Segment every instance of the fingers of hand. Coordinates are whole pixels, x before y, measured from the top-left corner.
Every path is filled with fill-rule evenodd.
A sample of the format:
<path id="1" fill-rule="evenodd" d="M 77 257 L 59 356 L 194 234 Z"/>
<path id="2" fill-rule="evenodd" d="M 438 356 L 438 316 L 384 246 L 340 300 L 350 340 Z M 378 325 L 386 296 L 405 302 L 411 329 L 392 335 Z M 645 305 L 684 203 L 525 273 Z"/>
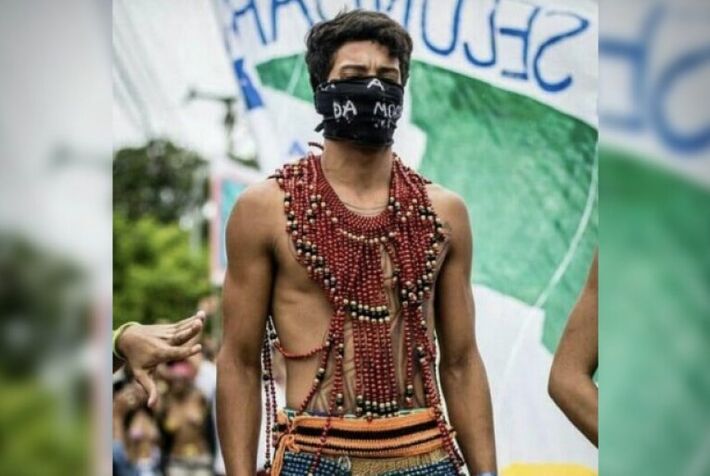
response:
<path id="1" fill-rule="evenodd" d="M 166 362 L 186 359 L 187 358 L 201 351 L 201 344 L 194 344 L 196 345 L 174 347 L 166 346 L 162 349 L 160 357 L 162 362 Z"/>
<path id="2" fill-rule="evenodd" d="M 142 384 L 138 383 L 137 381 L 133 381 L 128 385 L 130 394 L 136 401 L 140 405 L 146 402 L 149 396 L 147 391 Z"/>
<path id="3" fill-rule="evenodd" d="M 158 393 L 156 385 L 154 381 L 150 375 L 145 370 L 139 369 L 134 371 L 134 375 L 136 380 L 144 389 L 148 396 L 148 400 L 147 404 L 151 409 L 156 404 L 158 397 Z"/>
<path id="4" fill-rule="evenodd" d="M 200 333 L 203 327 L 203 324 L 201 320 L 195 320 L 190 326 L 175 332 L 169 340 L 168 340 L 171 345 L 181 345 L 185 343 Z"/>
<path id="5" fill-rule="evenodd" d="M 195 314 L 178 322 L 173 325 L 175 329 L 182 330 L 191 327 L 197 320 L 201 323 L 205 321 L 206 315 L 204 311 L 200 310 Z"/>

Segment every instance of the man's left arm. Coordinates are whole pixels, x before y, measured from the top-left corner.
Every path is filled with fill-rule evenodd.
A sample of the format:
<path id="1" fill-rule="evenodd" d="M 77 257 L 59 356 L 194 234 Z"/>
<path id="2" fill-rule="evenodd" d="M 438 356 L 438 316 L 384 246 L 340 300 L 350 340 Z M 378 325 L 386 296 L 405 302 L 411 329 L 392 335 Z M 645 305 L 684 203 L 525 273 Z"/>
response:
<path id="1" fill-rule="evenodd" d="M 443 393 L 451 422 L 456 432 L 458 442 L 471 475 L 496 471 L 495 443 L 491 399 L 485 368 L 475 340 L 475 310 L 471 284 L 472 254 L 472 235 L 465 203 L 452 193 L 444 208 L 446 213 L 441 216 L 451 231 L 449 249 L 437 279 L 435 297 L 436 327 L 441 353 L 439 372 Z"/>
<path id="2" fill-rule="evenodd" d="M 593 379 L 598 363 L 598 256 L 595 255 L 586 284 L 571 314 L 555 354 L 551 369 L 548 386 L 550 396 L 571 421 L 594 445 L 598 447 L 598 389 Z"/>

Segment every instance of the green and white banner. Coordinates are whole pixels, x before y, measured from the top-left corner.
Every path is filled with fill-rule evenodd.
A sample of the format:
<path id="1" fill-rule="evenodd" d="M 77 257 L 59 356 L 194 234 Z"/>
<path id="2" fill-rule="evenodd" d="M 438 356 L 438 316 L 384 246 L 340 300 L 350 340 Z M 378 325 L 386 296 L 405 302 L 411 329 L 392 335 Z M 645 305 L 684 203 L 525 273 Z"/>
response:
<path id="1" fill-rule="evenodd" d="M 600 160 L 601 221 L 604 225 L 600 272 L 600 360 L 603 371 L 600 424 L 604 431 L 601 474 L 624 474 L 700 476 L 710 474 L 710 414 L 707 403 L 710 398 L 710 325 L 710 247 L 710 110 L 707 90 L 710 61 L 710 31 L 707 24 L 710 12 L 708 2 L 689 1 L 665 2 L 618 2 L 603 9 L 605 32 L 600 37 L 600 70 L 604 83 L 599 103 L 602 128 Z"/>
<path id="2" fill-rule="evenodd" d="M 595 475 L 598 452 L 564 417 L 547 395 L 547 380 L 552 356 L 571 309 L 584 282 L 597 243 L 597 124 L 597 3 L 589 0 L 485 0 L 262 1 L 214 0 L 236 81 L 258 149 L 259 172 L 242 175 L 264 177 L 285 161 L 306 151 L 307 142 L 321 139 L 313 130 L 318 123 L 303 57 L 305 33 L 312 24 L 332 17 L 344 7 L 384 11 L 407 28 L 415 43 L 403 118 L 395 135 L 395 151 L 429 178 L 460 194 L 468 204 L 474 239 L 474 290 L 477 337 L 491 383 L 499 464 L 502 475 Z M 220 209 L 227 211 L 238 187 L 227 186 Z M 241 166 L 233 164 L 217 170 L 218 183 L 229 183 L 222 179 Z M 215 267 L 217 275 L 224 261 L 219 249 Z"/>

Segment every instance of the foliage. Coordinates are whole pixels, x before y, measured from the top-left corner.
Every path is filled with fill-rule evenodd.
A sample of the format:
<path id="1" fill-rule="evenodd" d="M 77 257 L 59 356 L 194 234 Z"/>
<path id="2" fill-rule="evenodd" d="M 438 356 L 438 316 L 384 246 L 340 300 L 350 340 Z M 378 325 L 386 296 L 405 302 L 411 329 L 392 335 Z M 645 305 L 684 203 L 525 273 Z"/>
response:
<path id="1" fill-rule="evenodd" d="M 114 328 L 127 321 L 151 323 L 161 320 L 175 321 L 186 317 L 195 311 L 199 299 L 209 293 L 208 266 L 206 247 L 191 250 L 189 233 L 175 224 L 163 224 L 148 215 L 132 221 L 116 210 L 114 214 L 113 240 L 114 244 L 113 269 L 114 277 Z"/>
<path id="2" fill-rule="evenodd" d="M 191 233 L 196 242 L 203 242 L 206 234 L 206 224 L 194 212 L 200 210 L 206 199 L 207 179 L 207 163 L 196 153 L 183 149 L 166 140 L 152 140 L 143 147 L 122 149 L 115 153 L 113 169 L 114 192 L 113 267 L 113 295 L 114 327 L 129 321 L 151 323 L 162 320 L 176 321 L 195 312 L 199 299 L 210 292 L 206 246 L 191 242 Z M 195 218 L 199 221 L 190 223 L 198 229 L 186 230 L 178 225 L 184 217 Z"/>
<path id="3" fill-rule="evenodd" d="M 86 412 L 78 417 L 63 418 L 60 400 L 34 381 L 17 382 L 5 381 L 0 377 L 0 437 L 0 474 L 6 475 L 27 476 L 41 475 L 46 476 L 81 475 L 90 473 L 88 453 L 90 421 Z"/>
<path id="4" fill-rule="evenodd" d="M 38 247 L 26 239 L 13 234 L 0 234 L 0 292 L 0 375 L 14 377 L 36 373 L 41 365 L 61 351 L 74 348 L 86 335 L 88 311 L 88 301 L 86 283 L 78 267 L 65 258 Z"/>
<path id="5" fill-rule="evenodd" d="M 161 140 L 154 140 L 142 147 L 121 149 L 115 153 L 113 165 L 113 191 L 114 211 L 122 213 L 131 220 L 136 219 L 149 214 L 164 223 L 172 222 L 177 220 L 195 207 L 199 207 L 204 201 L 204 191 L 207 163 L 197 154 L 178 147 L 169 141 Z"/>
<path id="6" fill-rule="evenodd" d="M 76 354 L 80 354 L 88 332 L 89 303 L 86 277 L 70 259 L 38 246 L 19 234 L 1 233 L 0 238 L 0 306 L 0 475 L 43 475 L 52 476 L 89 474 L 89 461 L 87 449 L 89 428 L 85 379 L 76 363 Z M 44 374 L 53 366 L 63 372 L 55 376 L 53 390 L 37 376 Z"/>

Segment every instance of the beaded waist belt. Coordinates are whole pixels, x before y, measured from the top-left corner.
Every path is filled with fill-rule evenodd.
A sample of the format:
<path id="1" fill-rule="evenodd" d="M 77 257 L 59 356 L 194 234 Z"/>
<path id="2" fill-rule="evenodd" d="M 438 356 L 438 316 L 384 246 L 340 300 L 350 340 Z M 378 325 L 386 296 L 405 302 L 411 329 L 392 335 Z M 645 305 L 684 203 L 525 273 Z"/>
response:
<path id="1" fill-rule="evenodd" d="M 397 416 L 368 420 L 364 418 L 331 418 L 316 416 L 302 415 L 291 417 L 282 412 L 278 413 L 277 428 L 277 448 L 273 464 L 274 474 L 278 475 L 283 462 L 284 452 L 301 452 L 316 453 L 320 450 L 324 455 L 366 458 L 389 458 L 410 457 L 428 453 L 444 446 L 433 408 Z M 325 441 L 321 439 L 327 424 L 329 427 Z M 455 433 L 450 429 L 451 438 Z"/>

